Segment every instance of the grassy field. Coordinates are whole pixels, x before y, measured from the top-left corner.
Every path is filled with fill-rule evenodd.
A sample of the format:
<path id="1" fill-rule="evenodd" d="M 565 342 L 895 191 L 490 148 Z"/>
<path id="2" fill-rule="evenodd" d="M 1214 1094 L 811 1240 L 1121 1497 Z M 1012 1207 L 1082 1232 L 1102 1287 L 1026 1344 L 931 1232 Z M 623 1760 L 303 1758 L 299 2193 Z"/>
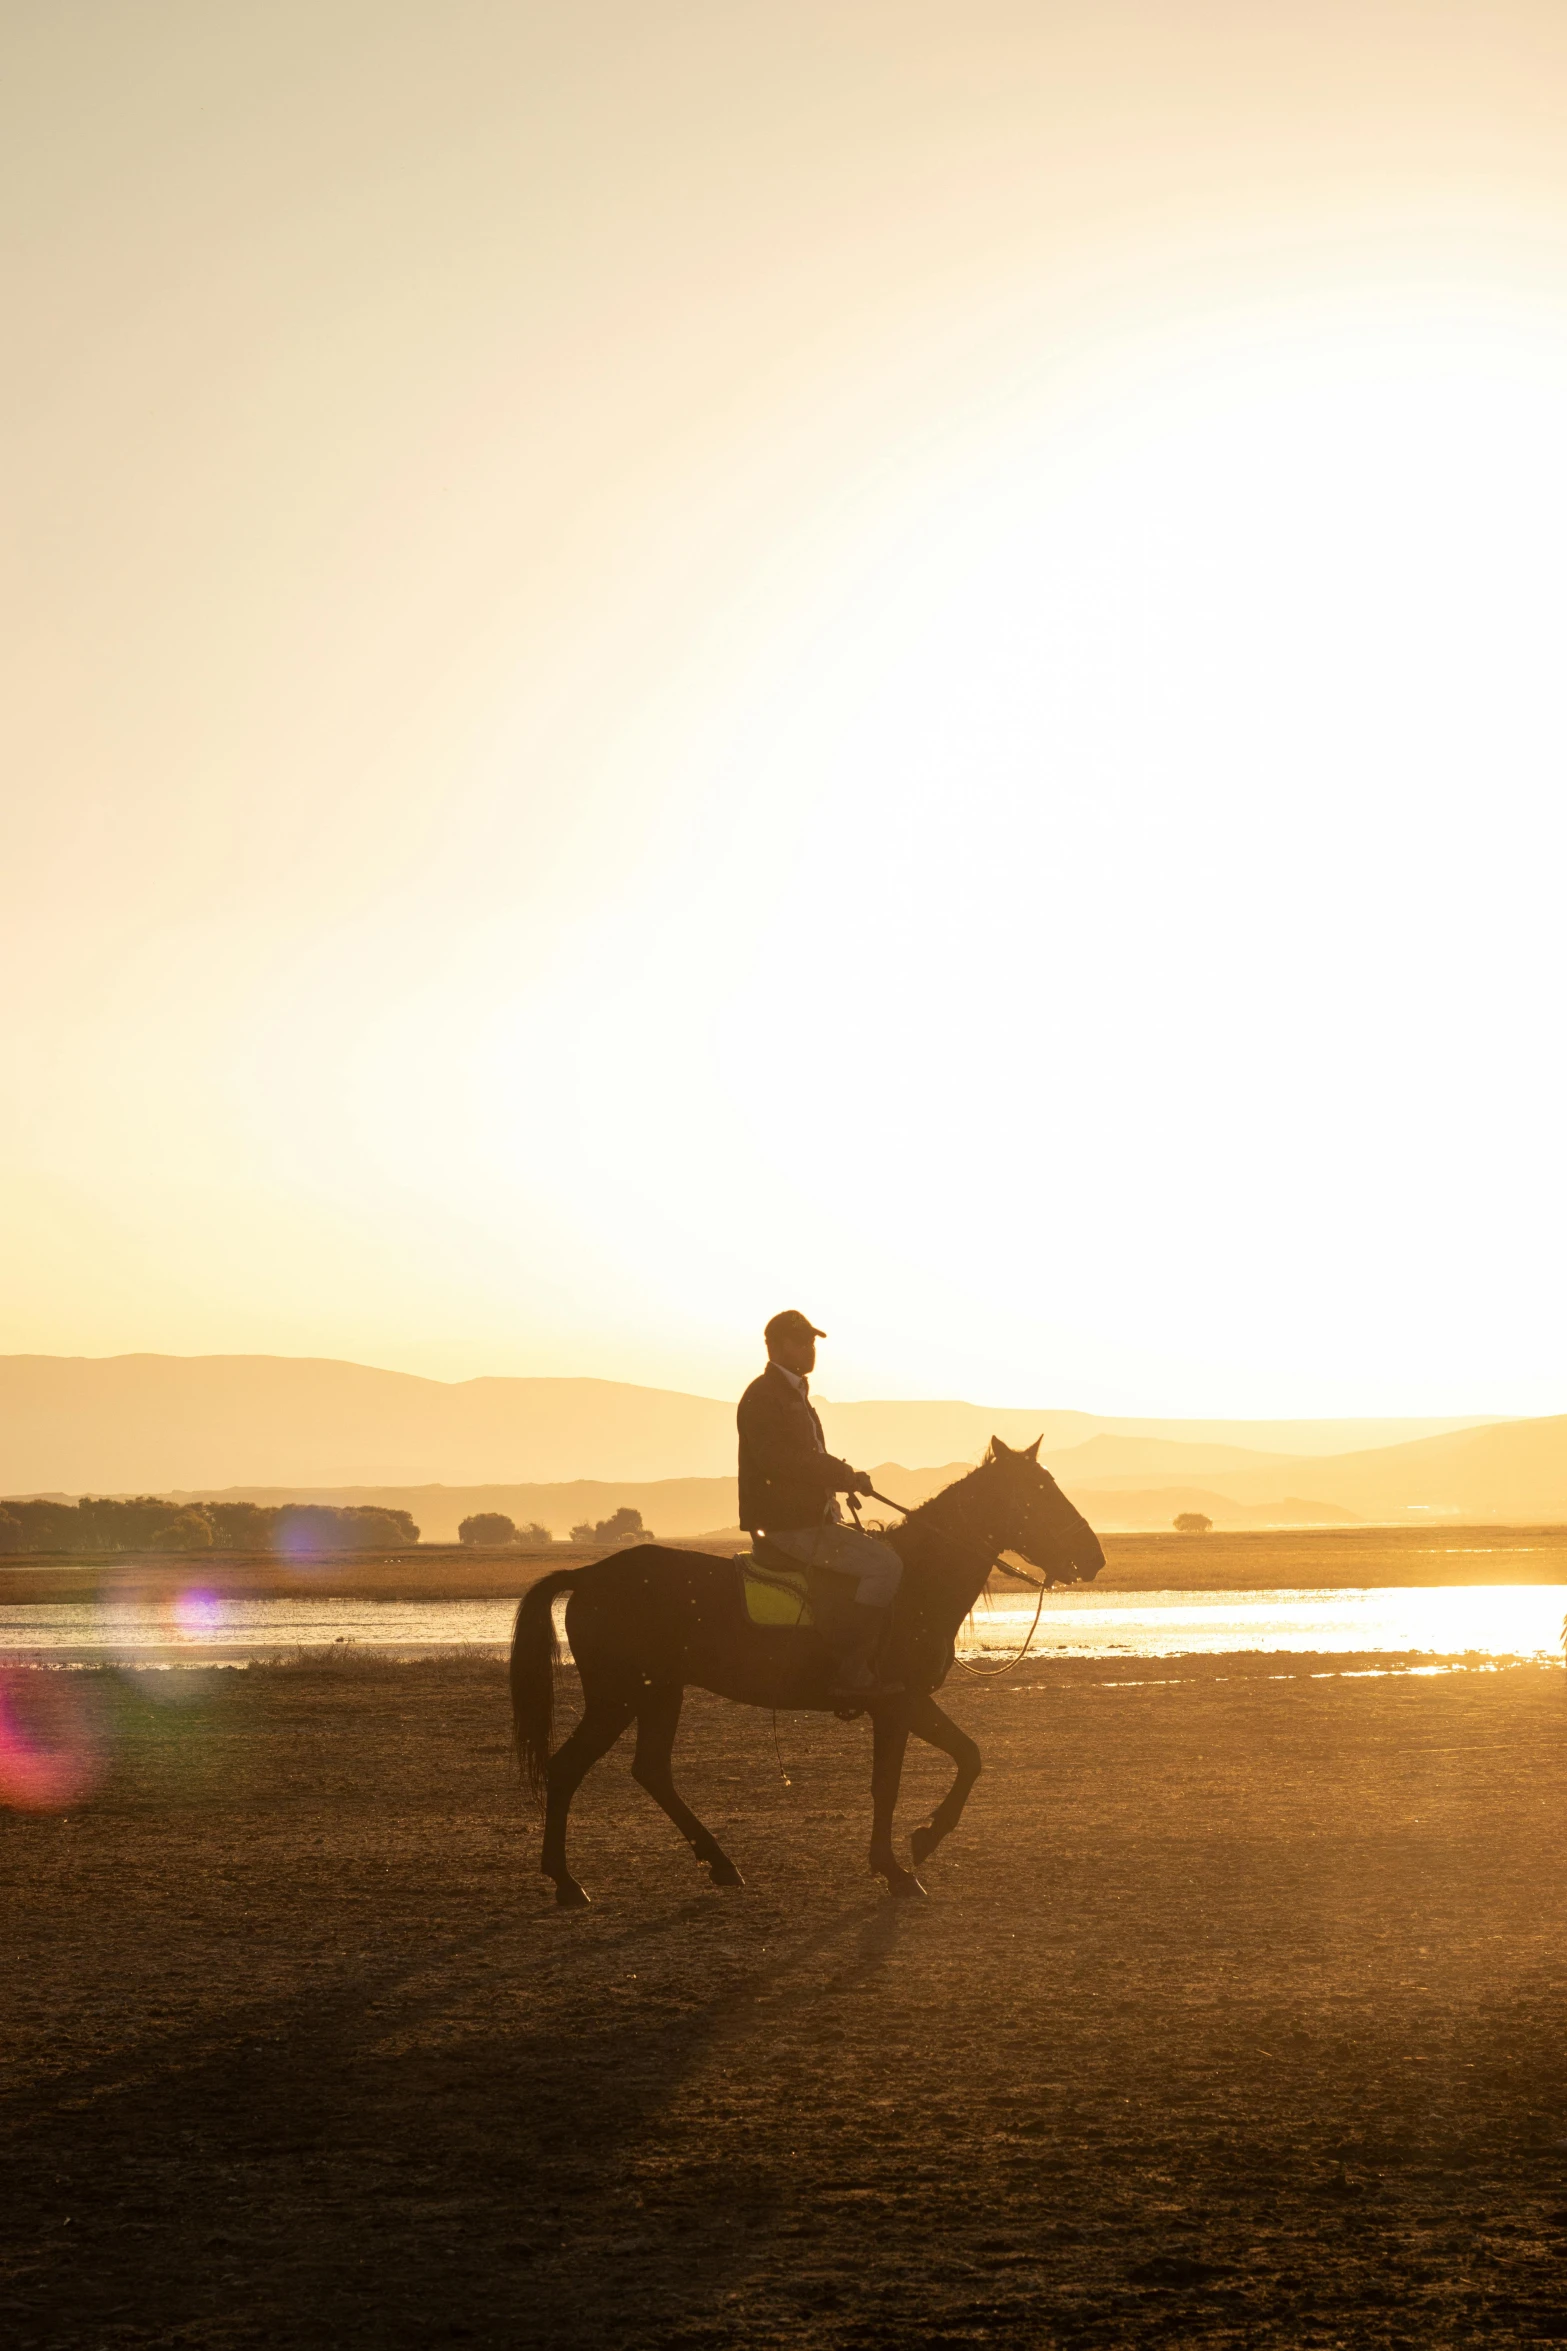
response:
<path id="1" fill-rule="evenodd" d="M 928 1867 L 929 1902 L 895 1906 L 864 1873 L 869 1742 L 864 1725 L 785 1716 L 783 1785 L 765 1716 L 694 1698 L 677 1758 L 684 1786 L 749 1876 L 739 1892 L 712 1889 L 614 1753 L 579 1799 L 573 1858 L 597 1905 L 558 1913 L 536 1878 L 536 1831 L 509 1774 L 501 1670 L 488 1664 L 282 1668 L 180 1676 L 179 1704 L 101 1674 L 46 1678 L 95 1708 L 113 1765 L 100 1791 L 66 1816 L 0 1816 L 0 1889 L 9 1945 L 0 2102 L 0 2326 L 14 2351 L 254 2351 L 349 2344 L 786 2351 L 1100 2351 L 1153 2344 L 1228 2351 L 1539 2344 L 1567 2339 L 1567 1960 L 1567 1707 L 1560 1668 L 1354 1678 L 1372 1660 L 1227 1658 L 1119 1670 L 1065 1661 L 947 1693 L 988 1763 L 962 1829 Z M 920 1819 L 946 1768 L 916 1750 L 901 1821 Z"/>
<path id="2" fill-rule="evenodd" d="M 1104 1537 L 1107 1564 L 1096 1584 L 1138 1590 L 1171 1589 L 1248 1590 L 1567 1582 L 1567 1527 L 1443 1527 L 1435 1528 L 1378 1528 L 1221 1532 L 1195 1537 L 1124 1534 Z"/>
<path id="3" fill-rule="evenodd" d="M 1112 1534 L 1103 1538 L 1107 1561 L 1096 1588 L 1249 1590 L 1496 1583 L 1567 1583 L 1567 1527 L 1486 1526 L 1213 1533 L 1203 1536 Z M 74 1560 L 41 1556 L 0 1559 L 0 1604 L 91 1599 L 100 1592 L 171 1595 L 194 1584 L 239 1597 L 342 1596 L 399 1600 L 489 1598 L 518 1594 L 549 1568 L 580 1563 L 595 1554 L 560 1546 L 550 1555 L 481 1552 L 457 1546 L 421 1545 L 414 1551 L 341 1556 L 289 1564 L 268 1555 L 238 1556 L 218 1553 L 98 1556 Z M 706 1546 L 726 1553 L 737 1546 L 726 1540 Z"/>

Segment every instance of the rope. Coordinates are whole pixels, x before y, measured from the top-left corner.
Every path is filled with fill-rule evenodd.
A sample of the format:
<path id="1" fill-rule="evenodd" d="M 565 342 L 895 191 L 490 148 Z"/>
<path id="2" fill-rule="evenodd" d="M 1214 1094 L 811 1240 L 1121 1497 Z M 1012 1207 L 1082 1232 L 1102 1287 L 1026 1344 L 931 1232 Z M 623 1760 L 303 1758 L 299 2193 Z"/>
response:
<path id="1" fill-rule="evenodd" d="M 873 1499 L 897 1511 L 906 1518 L 911 1515 L 910 1506 L 904 1506 L 882 1495 L 873 1488 L 867 1486 L 860 1489 L 868 1498 Z M 855 1496 L 849 1496 L 851 1511 L 855 1506 Z"/>
<path id="2" fill-rule="evenodd" d="M 1028 1655 L 1040 1622 L 1047 1585 L 1041 1580 L 1037 1584 L 1038 1596 L 1035 1615 L 1021 1648 L 1010 1658 L 999 1664 L 978 1665 L 958 1658 L 954 1652 L 954 1668 L 972 1678 L 987 1679 L 1001 1678 L 1017 1669 Z"/>

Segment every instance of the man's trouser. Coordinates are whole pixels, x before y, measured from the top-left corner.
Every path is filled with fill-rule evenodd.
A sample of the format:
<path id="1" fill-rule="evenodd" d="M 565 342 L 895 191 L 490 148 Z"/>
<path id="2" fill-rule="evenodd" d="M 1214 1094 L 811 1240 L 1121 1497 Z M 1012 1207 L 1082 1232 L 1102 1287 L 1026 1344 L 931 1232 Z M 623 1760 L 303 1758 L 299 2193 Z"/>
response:
<path id="1" fill-rule="evenodd" d="M 829 1571 L 834 1576 L 856 1580 L 852 1599 L 863 1608 L 889 1609 L 901 1582 L 904 1562 L 889 1544 L 858 1528 L 828 1521 L 813 1528 L 765 1533 L 765 1542 L 805 1568 Z"/>

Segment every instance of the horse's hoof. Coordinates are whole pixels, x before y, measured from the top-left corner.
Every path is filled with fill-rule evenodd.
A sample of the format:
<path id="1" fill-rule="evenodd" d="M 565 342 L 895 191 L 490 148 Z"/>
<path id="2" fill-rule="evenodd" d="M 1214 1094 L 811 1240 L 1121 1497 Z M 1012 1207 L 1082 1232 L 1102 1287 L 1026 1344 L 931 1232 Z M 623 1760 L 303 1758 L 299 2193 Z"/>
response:
<path id="1" fill-rule="evenodd" d="M 591 1906 L 591 1898 L 581 1884 L 568 1878 L 556 1882 L 556 1906 L 568 1909 L 578 1909 Z"/>
<path id="2" fill-rule="evenodd" d="M 914 1873 L 900 1871 L 888 1879 L 889 1892 L 895 1899 L 927 1898 L 927 1890 Z"/>
<path id="3" fill-rule="evenodd" d="M 721 1858 L 709 1863 L 709 1874 L 711 1882 L 716 1886 L 727 1887 L 742 1887 L 745 1882 L 742 1874 L 735 1865 L 726 1858 Z"/>
<path id="4" fill-rule="evenodd" d="M 939 1842 L 939 1838 L 933 1826 L 927 1824 L 915 1829 L 910 1835 L 910 1852 L 916 1869 L 924 1863 Z"/>

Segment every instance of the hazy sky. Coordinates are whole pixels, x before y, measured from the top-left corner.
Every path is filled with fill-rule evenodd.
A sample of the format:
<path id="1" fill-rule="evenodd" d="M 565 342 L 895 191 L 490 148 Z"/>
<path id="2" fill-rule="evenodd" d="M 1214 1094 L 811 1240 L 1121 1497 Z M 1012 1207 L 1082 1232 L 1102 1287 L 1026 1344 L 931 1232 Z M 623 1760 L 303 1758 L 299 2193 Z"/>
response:
<path id="1" fill-rule="evenodd" d="M 8 487 L 1 1349 L 320 1352 L 433 1373 L 586 1372 L 720 1392 L 750 1369 L 764 1315 L 796 1302 L 829 1328 L 823 1388 L 1182 1413 L 1564 1411 L 1563 786 L 1567 736 L 1567 9 L 1496 1 L 1148 0 L 1142 5 L 623 0 L 20 0 L 0 16 Z"/>

